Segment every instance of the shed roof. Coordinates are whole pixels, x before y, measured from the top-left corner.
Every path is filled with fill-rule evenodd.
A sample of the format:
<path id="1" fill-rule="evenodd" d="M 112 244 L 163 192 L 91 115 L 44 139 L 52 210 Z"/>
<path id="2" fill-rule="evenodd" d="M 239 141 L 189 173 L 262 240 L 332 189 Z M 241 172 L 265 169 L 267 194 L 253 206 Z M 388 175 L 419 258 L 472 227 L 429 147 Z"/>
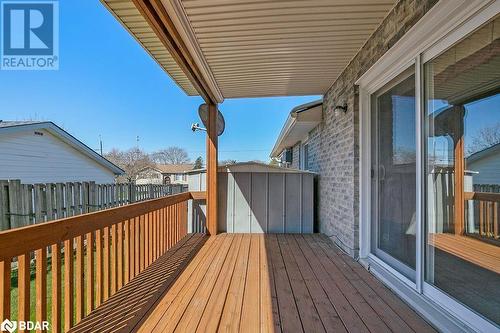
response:
<path id="1" fill-rule="evenodd" d="M 6 121 L 0 120 L 0 135 L 21 131 L 34 130 L 45 130 L 58 138 L 65 143 L 71 146 L 79 152 L 93 160 L 104 167 L 112 171 L 116 175 L 120 175 L 124 174 L 124 170 L 114 164 L 105 158 L 64 130 L 52 122 L 48 121 Z"/>
<path id="2" fill-rule="evenodd" d="M 188 95 L 197 95 L 198 93 L 167 47 L 171 41 L 165 41 L 160 30 L 151 23 L 151 15 L 146 12 L 150 7 L 167 28 L 174 26 L 189 53 L 189 62 L 195 63 L 211 92 L 220 102 L 225 98 L 324 94 L 395 4 L 395 0 L 284 0 L 278 1 L 246 0 L 154 0 L 149 2 L 136 0 L 101 0 L 113 14 Z M 139 4 L 139 11 L 133 3 Z"/>
<path id="3" fill-rule="evenodd" d="M 256 161 L 249 161 L 245 162 L 240 162 L 223 165 L 218 167 L 218 172 L 225 172 L 229 173 L 234 172 L 242 172 L 265 173 L 292 173 L 311 174 L 315 174 L 314 172 L 292 168 L 286 168 L 278 166 Z M 204 173 L 207 169 L 204 168 L 200 169 L 195 169 L 188 172 L 190 174 Z"/>

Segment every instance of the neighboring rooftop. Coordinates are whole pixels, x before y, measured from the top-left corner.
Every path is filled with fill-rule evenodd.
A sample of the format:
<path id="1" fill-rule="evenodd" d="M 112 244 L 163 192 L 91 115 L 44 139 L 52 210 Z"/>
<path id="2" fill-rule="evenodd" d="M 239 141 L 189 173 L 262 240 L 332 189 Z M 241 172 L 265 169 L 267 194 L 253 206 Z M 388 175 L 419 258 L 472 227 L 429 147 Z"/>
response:
<path id="1" fill-rule="evenodd" d="M 172 174 L 176 174 L 183 173 L 193 170 L 195 164 L 191 164 L 187 163 L 189 164 L 156 164 L 153 168 L 157 170 L 162 173 Z"/>
<path id="2" fill-rule="evenodd" d="M 11 127 L 28 125 L 33 124 L 38 124 L 43 123 L 45 122 L 37 121 L 8 121 L 0 120 L 0 128 Z"/>
<path id="3" fill-rule="evenodd" d="M 467 157 L 467 163 L 471 163 L 488 156 L 490 156 L 494 154 L 499 154 L 500 152 L 500 142 L 489 147 L 476 152 Z"/>
<path id="4" fill-rule="evenodd" d="M 318 126 L 322 118 L 323 99 L 314 101 L 297 106 L 292 109 L 282 129 L 270 154 L 271 159 L 279 156 L 283 150 L 292 147 L 297 143 L 307 136 L 309 132 L 317 126 Z"/>
<path id="5" fill-rule="evenodd" d="M 54 123 L 49 121 L 10 121 L 0 120 L 0 135 L 17 132 L 17 131 L 40 130 L 45 130 L 67 144 L 71 146 L 78 151 L 97 162 L 99 164 L 111 170 L 116 175 L 121 175 L 125 173 L 122 169 L 97 153 L 92 149 L 58 126 Z"/>

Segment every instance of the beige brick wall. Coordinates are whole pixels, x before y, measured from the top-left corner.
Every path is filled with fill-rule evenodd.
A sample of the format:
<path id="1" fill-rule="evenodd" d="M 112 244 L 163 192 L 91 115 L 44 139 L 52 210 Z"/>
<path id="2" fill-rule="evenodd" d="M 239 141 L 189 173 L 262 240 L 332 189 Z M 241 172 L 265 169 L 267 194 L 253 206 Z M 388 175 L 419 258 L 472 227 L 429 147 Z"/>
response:
<path id="1" fill-rule="evenodd" d="M 368 69 L 418 21 L 438 0 L 400 0 L 359 52 L 350 63 L 324 96 L 323 121 L 310 135 L 311 169 L 319 174 L 318 220 L 320 232 L 329 236 L 337 244 L 352 256 L 357 256 L 359 248 L 359 167 L 359 117 L 358 90 L 354 82 Z M 335 105 L 348 104 L 348 112 L 336 118 L 333 111 Z"/>

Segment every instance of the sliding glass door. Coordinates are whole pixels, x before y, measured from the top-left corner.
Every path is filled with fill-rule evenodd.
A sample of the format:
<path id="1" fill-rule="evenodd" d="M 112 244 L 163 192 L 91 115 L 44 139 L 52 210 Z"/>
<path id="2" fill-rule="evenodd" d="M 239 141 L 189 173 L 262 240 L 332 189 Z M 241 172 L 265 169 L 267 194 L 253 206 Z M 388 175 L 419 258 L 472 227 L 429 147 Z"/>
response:
<path id="1" fill-rule="evenodd" d="M 372 95 L 371 103 L 372 115 L 372 239 L 372 252 L 378 257 L 411 280 L 415 281 L 416 235 L 416 171 L 415 110 L 415 71 L 413 66 Z"/>
<path id="2" fill-rule="evenodd" d="M 425 98 L 424 104 L 427 130 L 426 148 L 427 210 L 426 226 L 425 281 L 496 324 L 500 324 L 500 107 L 500 18 L 489 23 L 437 57 L 424 64 Z"/>
<path id="3" fill-rule="evenodd" d="M 440 307 L 447 318 L 446 325 L 459 317 L 463 324 L 479 331 L 497 331 L 500 327 L 500 14 L 495 17 L 488 16 L 474 22 L 474 30 L 464 35 L 465 24 L 447 33 L 445 37 L 418 48 L 405 60 L 391 62 L 387 59 L 375 65 L 360 80 L 360 158 L 361 162 L 360 183 L 361 224 L 360 231 L 360 256 L 366 260 L 376 275 L 380 276 L 426 311 L 434 306 Z M 432 317 L 438 322 L 442 318 L 440 314 Z M 396 47 L 394 55 L 402 51 Z"/>

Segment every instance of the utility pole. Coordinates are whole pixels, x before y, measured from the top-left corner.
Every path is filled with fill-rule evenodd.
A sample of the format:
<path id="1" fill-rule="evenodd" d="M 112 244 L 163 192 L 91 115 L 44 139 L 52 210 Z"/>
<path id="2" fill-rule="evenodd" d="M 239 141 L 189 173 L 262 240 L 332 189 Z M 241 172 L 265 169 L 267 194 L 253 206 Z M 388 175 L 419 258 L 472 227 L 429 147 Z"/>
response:
<path id="1" fill-rule="evenodd" d="M 140 158 L 139 157 L 139 135 L 137 135 L 136 138 L 136 148 L 137 146 L 136 153 L 136 159 Z"/>
<path id="2" fill-rule="evenodd" d="M 103 148 L 102 137 L 103 136 L 99 135 L 100 145 L 100 155 L 103 156 Z"/>

